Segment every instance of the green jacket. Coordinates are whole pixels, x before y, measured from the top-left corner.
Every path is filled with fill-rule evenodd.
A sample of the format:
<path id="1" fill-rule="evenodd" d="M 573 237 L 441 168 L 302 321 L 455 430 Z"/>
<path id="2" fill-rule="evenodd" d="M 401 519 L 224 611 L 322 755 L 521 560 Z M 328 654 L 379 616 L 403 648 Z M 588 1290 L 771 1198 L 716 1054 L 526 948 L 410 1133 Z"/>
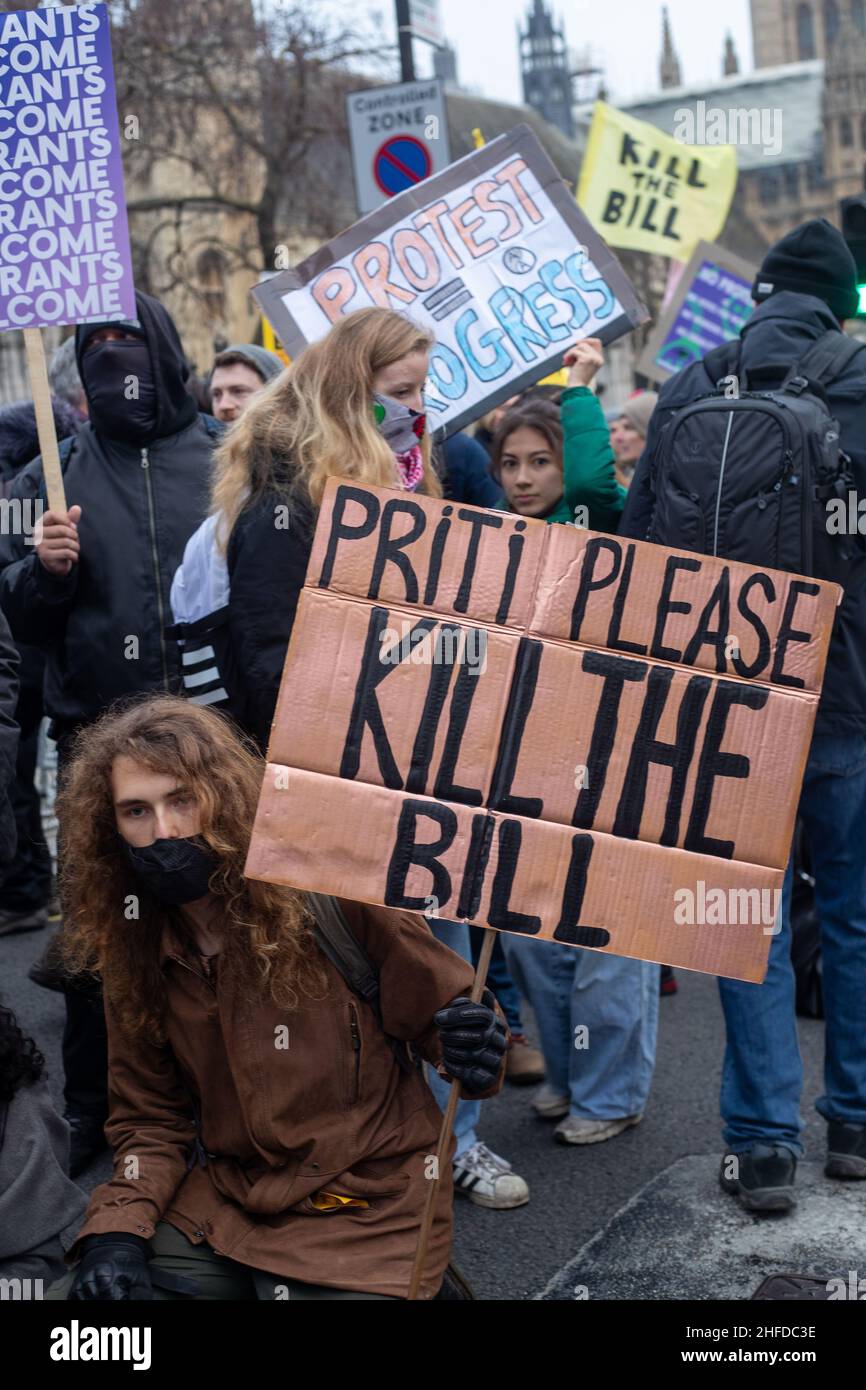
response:
<path id="1" fill-rule="evenodd" d="M 583 506 L 588 509 L 588 530 L 616 532 L 627 492 L 615 479 L 615 464 L 608 428 L 597 396 L 587 387 L 580 386 L 566 389 L 561 396 L 561 418 L 564 438 L 563 453 L 564 493 L 556 508 L 544 519 L 549 522 L 574 523 L 576 507 Z M 504 497 L 496 505 L 498 509 L 513 511 Z"/>

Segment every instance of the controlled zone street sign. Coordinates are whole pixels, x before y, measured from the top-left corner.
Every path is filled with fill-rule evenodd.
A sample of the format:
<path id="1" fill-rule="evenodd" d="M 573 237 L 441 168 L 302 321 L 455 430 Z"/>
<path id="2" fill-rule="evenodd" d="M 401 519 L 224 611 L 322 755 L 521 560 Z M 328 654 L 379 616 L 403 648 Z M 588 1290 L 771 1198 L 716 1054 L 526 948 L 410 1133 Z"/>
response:
<path id="1" fill-rule="evenodd" d="M 362 215 L 375 210 L 389 198 L 405 191 L 448 166 L 451 161 L 444 96 L 439 79 L 369 89 L 351 94 L 347 98 L 348 119 L 358 208 Z"/>

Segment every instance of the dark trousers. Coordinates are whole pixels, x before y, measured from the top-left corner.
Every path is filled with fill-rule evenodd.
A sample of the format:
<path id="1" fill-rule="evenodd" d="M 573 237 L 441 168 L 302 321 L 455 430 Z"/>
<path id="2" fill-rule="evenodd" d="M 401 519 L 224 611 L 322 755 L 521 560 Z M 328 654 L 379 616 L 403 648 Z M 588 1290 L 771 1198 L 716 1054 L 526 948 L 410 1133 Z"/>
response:
<path id="1" fill-rule="evenodd" d="M 35 785 L 39 729 L 42 716 L 41 667 L 35 672 L 41 677 L 38 682 L 22 681 L 15 717 L 20 729 L 15 776 L 9 794 L 17 829 L 17 850 L 15 858 L 3 875 L 0 890 L 0 909 L 11 912 L 29 913 L 45 907 L 50 899 L 52 874 L 51 856 L 43 833 L 40 797 Z"/>

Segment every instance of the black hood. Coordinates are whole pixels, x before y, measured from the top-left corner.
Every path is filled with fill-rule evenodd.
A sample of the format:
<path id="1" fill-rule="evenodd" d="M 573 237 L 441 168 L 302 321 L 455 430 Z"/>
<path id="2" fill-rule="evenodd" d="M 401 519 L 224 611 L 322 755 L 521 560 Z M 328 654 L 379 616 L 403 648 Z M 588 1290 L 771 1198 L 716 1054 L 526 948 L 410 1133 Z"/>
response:
<path id="1" fill-rule="evenodd" d="M 177 433 L 192 423 L 197 413 L 195 402 L 185 387 L 190 371 L 174 321 L 161 303 L 145 293 L 136 291 L 136 312 L 141 334 L 147 346 L 156 390 L 156 423 L 152 438 L 161 438 Z M 99 329 L 115 325 L 128 328 L 128 320 L 117 320 L 80 325 L 75 329 L 76 360 L 83 384 L 86 380 L 82 362 L 83 350 L 90 337 Z M 92 423 L 99 434 L 98 422 L 88 396 Z"/>
<path id="2" fill-rule="evenodd" d="M 33 403 L 29 401 L 21 401 L 0 408 L 0 482 L 9 481 L 16 473 L 39 455 L 40 449 Z M 52 404 L 56 435 L 59 441 L 75 433 L 81 422 L 73 408 L 57 398 L 52 398 Z"/>

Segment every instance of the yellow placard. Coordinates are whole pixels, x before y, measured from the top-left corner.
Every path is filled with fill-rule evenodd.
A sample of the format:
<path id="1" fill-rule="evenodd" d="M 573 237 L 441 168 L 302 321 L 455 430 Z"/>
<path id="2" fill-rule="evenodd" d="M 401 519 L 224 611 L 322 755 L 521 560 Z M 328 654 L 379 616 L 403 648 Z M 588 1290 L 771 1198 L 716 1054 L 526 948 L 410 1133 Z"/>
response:
<path id="1" fill-rule="evenodd" d="M 634 118 L 601 101 L 596 102 L 576 201 L 597 230 L 611 246 L 662 255 L 686 262 L 699 240 L 714 241 L 724 228 L 737 182 L 736 149 L 729 145 L 686 145 L 646 122 Z"/>
<path id="2" fill-rule="evenodd" d="M 273 352 L 280 357 L 287 366 L 291 364 L 291 360 L 285 352 L 276 336 L 274 329 L 269 320 L 263 314 L 261 318 L 262 332 L 262 345 L 268 350 Z"/>

